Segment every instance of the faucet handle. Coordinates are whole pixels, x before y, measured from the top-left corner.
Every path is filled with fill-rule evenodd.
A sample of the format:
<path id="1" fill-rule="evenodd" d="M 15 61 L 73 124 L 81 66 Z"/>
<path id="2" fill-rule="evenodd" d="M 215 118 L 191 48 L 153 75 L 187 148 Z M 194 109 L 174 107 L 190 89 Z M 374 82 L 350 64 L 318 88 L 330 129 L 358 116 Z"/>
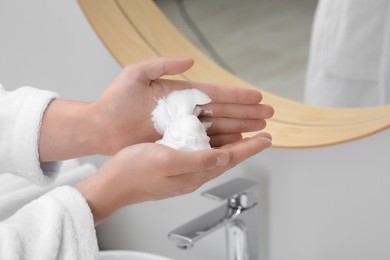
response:
<path id="1" fill-rule="evenodd" d="M 251 188 L 257 185 L 257 183 L 253 181 L 246 179 L 240 178 L 236 178 L 232 180 L 223 184 L 210 189 L 202 193 L 202 195 L 208 198 L 214 199 L 217 200 L 228 200 L 228 199 L 236 197 L 240 195 Z"/>

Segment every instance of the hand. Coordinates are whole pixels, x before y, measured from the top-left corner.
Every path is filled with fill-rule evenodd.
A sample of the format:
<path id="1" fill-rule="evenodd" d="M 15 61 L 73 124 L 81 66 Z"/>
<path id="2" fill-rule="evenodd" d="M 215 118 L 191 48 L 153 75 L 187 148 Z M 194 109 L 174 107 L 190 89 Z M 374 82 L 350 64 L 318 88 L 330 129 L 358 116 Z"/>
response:
<path id="1" fill-rule="evenodd" d="M 175 90 L 191 88 L 197 88 L 204 92 L 212 99 L 212 103 L 203 106 L 205 112 L 200 115 L 201 120 L 211 122 L 212 126 L 208 130 L 212 147 L 219 147 L 242 139 L 241 133 L 262 130 L 266 124 L 264 119 L 270 118 L 273 114 L 273 108 L 267 105 L 259 104 L 262 98 L 261 92 L 244 88 L 215 84 L 195 83 L 183 81 L 160 79 L 163 75 L 174 75 L 182 73 L 189 69 L 194 63 L 193 59 L 187 58 L 159 58 L 127 66 L 103 93 L 99 99 L 93 102 L 82 102 L 57 99 L 52 102 L 45 111 L 40 134 L 39 153 L 41 162 L 67 159 L 97 154 L 113 155 L 123 148 L 138 143 L 153 142 L 161 138 L 154 128 L 151 118 L 151 113 L 157 104 L 156 100 L 170 93 Z M 206 111 L 212 111 L 211 115 Z"/>
<path id="2" fill-rule="evenodd" d="M 216 149 L 200 151 L 177 151 L 163 145 L 153 143 L 132 145 L 123 149 L 104 164 L 96 174 L 76 185 L 76 187 L 86 199 L 94 216 L 95 225 L 120 208 L 127 205 L 145 201 L 156 200 L 172 197 L 192 192 L 208 181 L 216 177 L 251 156 L 258 153 L 272 144 L 268 134 L 263 133 L 251 138 L 240 140 L 232 144 Z"/>
<path id="3" fill-rule="evenodd" d="M 212 111 L 212 113 L 202 113 L 199 118 L 204 121 L 212 122 L 212 127 L 208 130 L 208 134 L 211 138 L 211 146 L 217 147 L 240 140 L 242 132 L 247 132 L 261 130 L 265 127 L 265 119 L 273 115 L 272 107 L 259 104 L 262 98 L 260 92 L 253 90 L 223 85 L 194 83 L 183 81 L 160 79 L 163 75 L 175 75 L 187 71 L 194 63 L 193 59 L 185 58 L 160 58 L 127 66 L 95 103 L 99 115 L 104 126 L 105 142 L 106 147 L 102 148 L 104 154 L 114 154 L 122 148 L 133 144 L 156 141 L 162 137 L 154 129 L 151 119 L 151 112 L 155 107 L 159 98 L 179 89 L 197 88 L 209 95 L 212 100 L 211 104 L 203 106 L 204 111 Z"/>

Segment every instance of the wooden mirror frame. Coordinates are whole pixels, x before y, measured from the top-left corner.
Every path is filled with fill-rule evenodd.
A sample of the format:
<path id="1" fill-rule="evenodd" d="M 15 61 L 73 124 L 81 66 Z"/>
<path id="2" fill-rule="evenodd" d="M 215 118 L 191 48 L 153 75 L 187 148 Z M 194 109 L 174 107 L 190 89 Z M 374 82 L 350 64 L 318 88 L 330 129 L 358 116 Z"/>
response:
<path id="1" fill-rule="evenodd" d="M 110 52 L 122 66 L 133 63 L 162 56 L 191 56 L 196 60 L 193 68 L 179 76 L 169 78 L 202 82 L 220 83 L 258 89 L 258 88 L 238 78 L 225 70 L 208 58 L 189 42 L 166 17 L 152 0 L 77 0 L 92 26 Z M 390 127 L 390 105 L 376 107 L 351 109 L 325 108 L 308 105 L 277 96 L 262 90 L 263 98 L 262 103 L 271 104 L 275 109 L 275 116 L 267 122 L 267 126 L 265 130 L 273 135 L 273 147 L 300 148 L 316 147 L 337 144 L 361 138 L 375 133 Z M 255 133 L 249 133 L 245 136 L 250 136 Z"/>

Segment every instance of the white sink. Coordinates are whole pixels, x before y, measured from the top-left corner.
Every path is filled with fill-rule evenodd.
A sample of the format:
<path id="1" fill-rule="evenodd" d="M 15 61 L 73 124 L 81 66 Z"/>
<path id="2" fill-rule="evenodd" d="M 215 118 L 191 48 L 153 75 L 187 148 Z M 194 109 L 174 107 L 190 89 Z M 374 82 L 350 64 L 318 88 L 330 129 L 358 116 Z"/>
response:
<path id="1" fill-rule="evenodd" d="M 111 250 L 107 250 L 109 251 L 100 251 L 99 254 L 99 260 L 173 260 L 168 258 L 152 254 L 142 252 L 132 251 Z"/>

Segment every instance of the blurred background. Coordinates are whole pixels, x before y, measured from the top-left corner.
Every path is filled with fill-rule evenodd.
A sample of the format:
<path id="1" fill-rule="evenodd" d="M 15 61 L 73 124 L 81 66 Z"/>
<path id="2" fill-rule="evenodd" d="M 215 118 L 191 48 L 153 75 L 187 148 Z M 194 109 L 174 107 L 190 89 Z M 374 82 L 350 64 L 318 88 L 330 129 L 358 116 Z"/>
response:
<path id="1" fill-rule="evenodd" d="M 389 132 L 384 132 L 346 144 L 308 149 L 287 149 L 271 148 L 209 183 L 191 195 L 161 201 L 144 203 L 127 207 L 116 213 L 97 229 L 102 249 L 126 249 L 156 253 L 179 260 L 226 259 L 225 233 L 222 229 L 199 242 L 191 251 L 178 250 L 167 238 L 168 232 L 189 220 L 213 209 L 221 203 L 202 198 L 201 192 L 234 178 L 241 177 L 259 182 L 259 207 L 258 224 L 255 229 L 260 235 L 259 247 L 254 249 L 257 259 L 288 260 L 343 260 L 390 259 L 390 212 L 389 208 L 390 182 L 388 157 L 390 144 Z M 295 100 L 302 100 L 312 21 L 317 0 L 155 0 L 163 11 L 183 33 L 188 38 L 207 55 L 239 77 L 265 90 Z M 80 8 L 76 0 L 58 1 L 48 0 L 0 0 L 0 81 L 8 91 L 25 85 L 56 91 L 63 99 L 94 101 L 122 69 L 96 34 Z M 105 156 L 81 158 L 98 166 L 104 162 Z"/>
<path id="2" fill-rule="evenodd" d="M 260 88 L 275 94 L 299 101 L 303 101 L 303 88 L 308 56 L 312 22 L 317 4 L 317 0 L 198 0 L 157 0 L 155 1 L 172 22 L 192 43 L 220 65 L 234 74 Z"/>
<path id="3" fill-rule="evenodd" d="M 196 46 L 222 66 L 236 75 L 260 88 L 291 99 L 302 101 L 305 72 L 307 63 L 311 26 L 317 0 L 156 0 L 157 4 L 181 32 Z M 0 5 L 0 82 L 9 90 L 28 84 L 36 87 L 55 90 L 64 98 L 94 99 L 116 74 L 110 71 L 103 75 L 94 74 L 91 70 L 96 63 L 96 47 L 108 57 L 109 53 L 100 42 L 92 42 L 95 38 L 90 37 L 95 33 L 90 28 L 76 2 L 65 3 L 45 0 L 27 1 L 1 0 Z M 83 66 L 81 71 L 70 65 L 76 62 Z M 94 85 L 94 90 L 89 89 L 89 85 Z M 58 48 L 62 45 L 67 48 Z"/>
<path id="4" fill-rule="evenodd" d="M 282 96 L 299 101 L 303 101 L 304 80 L 309 48 L 311 25 L 315 10 L 317 0 L 156 0 L 155 2 L 181 32 L 197 47 L 227 70 L 258 87 Z M 63 99 L 95 100 L 115 77 L 121 69 L 92 28 L 75 0 L 66 2 L 45 0 L 28 1 L 24 0 L 1 0 L 0 5 L 0 83 L 9 91 L 25 85 L 56 91 Z M 105 156 L 92 156 L 84 159 L 99 165 L 105 160 Z"/>

